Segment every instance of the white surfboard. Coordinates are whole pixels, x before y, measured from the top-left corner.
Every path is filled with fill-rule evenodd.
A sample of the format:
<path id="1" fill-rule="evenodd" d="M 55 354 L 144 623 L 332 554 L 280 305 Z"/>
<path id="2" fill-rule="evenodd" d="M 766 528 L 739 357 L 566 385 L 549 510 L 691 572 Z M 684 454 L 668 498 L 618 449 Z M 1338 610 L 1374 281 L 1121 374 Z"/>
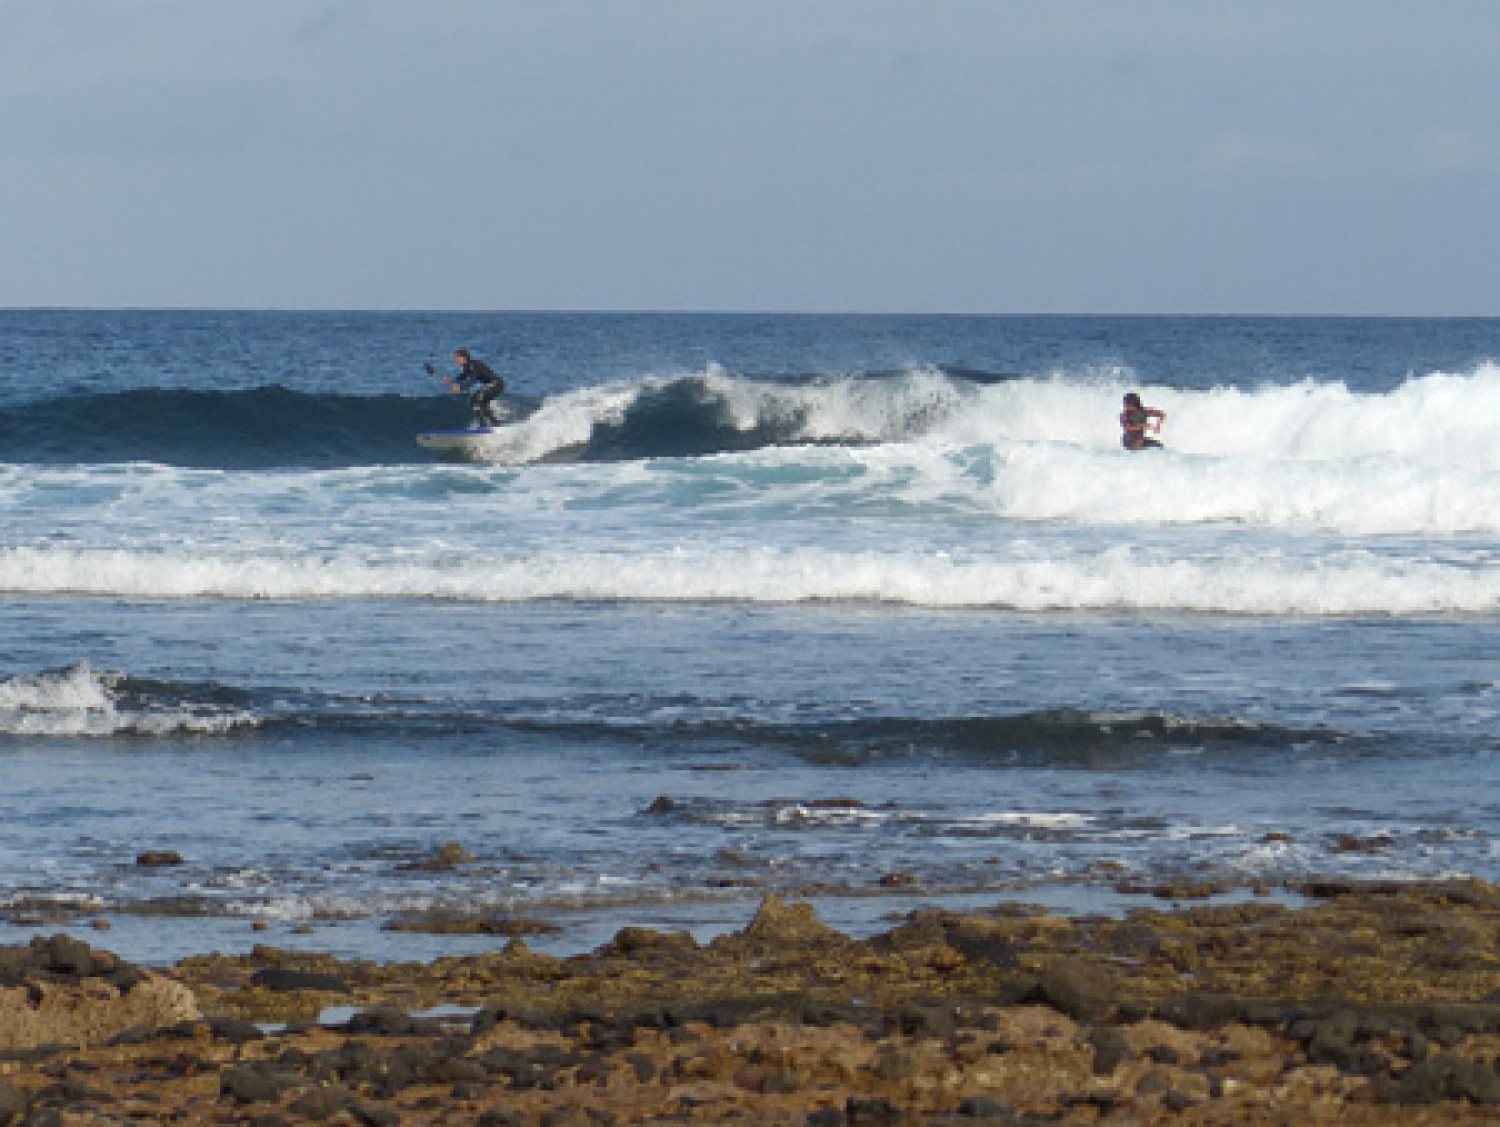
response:
<path id="1" fill-rule="evenodd" d="M 417 443 L 425 448 L 451 454 L 466 454 L 477 453 L 485 449 L 489 437 L 499 433 L 503 428 L 497 427 L 422 432 L 416 436 Z"/>

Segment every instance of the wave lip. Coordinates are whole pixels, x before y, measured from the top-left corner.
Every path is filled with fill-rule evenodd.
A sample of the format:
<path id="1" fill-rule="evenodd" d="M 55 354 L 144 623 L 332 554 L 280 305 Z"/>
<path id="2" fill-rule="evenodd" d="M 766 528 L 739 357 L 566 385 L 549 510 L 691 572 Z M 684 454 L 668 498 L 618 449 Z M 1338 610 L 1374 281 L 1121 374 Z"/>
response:
<path id="1" fill-rule="evenodd" d="M 121 674 L 99 671 L 82 661 L 66 668 L 0 679 L 0 736 L 105 738 L 127 736 L 218 735 L 258 725 L 258 718 L 248 711 L 212 700 L 194 699 L 194 693 L 162 683 L 131 679 Z"/>

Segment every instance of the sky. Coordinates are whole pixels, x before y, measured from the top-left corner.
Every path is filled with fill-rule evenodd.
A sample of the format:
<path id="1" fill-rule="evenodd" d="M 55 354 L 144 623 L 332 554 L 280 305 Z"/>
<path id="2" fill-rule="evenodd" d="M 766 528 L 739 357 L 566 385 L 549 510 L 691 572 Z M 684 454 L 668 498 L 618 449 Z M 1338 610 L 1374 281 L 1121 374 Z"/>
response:
<path id="1" fill-rule="evenodd" d="M 0 0 L 0 306 L 858 311 L 869 312 L 1496 315 L 1500 306 L 1500 6 L 1492 0 L 1173 0 Z"/>

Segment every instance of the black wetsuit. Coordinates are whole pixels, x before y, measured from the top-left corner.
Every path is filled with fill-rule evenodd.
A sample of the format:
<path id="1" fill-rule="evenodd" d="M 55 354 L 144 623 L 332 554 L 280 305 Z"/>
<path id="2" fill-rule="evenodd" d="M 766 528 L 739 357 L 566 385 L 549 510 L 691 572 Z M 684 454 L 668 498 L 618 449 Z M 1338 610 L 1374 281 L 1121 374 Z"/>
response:
<path id="1" fill-rule="evenodd" d="M 505 389 L 504 380 L 482 361 L 470 358 L 465 363 L 454 384 L 461 390 L 466 391 L 478 384 L 478 390 L 471 392 L 470 399 L 477 423 L 484 426 L 497 426 L 500 422 L 493 409 L 492 403 Z"/>

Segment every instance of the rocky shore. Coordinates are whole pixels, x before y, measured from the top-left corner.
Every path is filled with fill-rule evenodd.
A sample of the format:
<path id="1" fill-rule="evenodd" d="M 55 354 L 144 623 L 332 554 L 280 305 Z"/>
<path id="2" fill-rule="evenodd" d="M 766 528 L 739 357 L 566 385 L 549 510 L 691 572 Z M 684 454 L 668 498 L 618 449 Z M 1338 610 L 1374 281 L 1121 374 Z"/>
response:
<path id="1" fill-rule="evenodd" d="M 1304 889 L 1315 901 L 1298 909 L 1266 900 L 1223 906 L 1137 910 L 1122 918 L 1070 918 L 1015 904 L 975 913 L 920 911 L 873 938 L 855 940 L 823 925 L 808 906 L 767 898 L 743 930 L 700 945 L 691 935 L 626 928 L 594 953 L 562 959 L 531 950 L 523 939 L 498 940 L 495 953 L 415 964 L 378 964 L 262 947 L 243 957 L 199 956 L 151 973 L 63 935 L 0 951 L 0 1124 L 238 1123 L 570 1125 L 729 1122 L 827 1127 L 863 1124 L 1451 1124 L 1500 1122 L 1500 889 L 1477 882 L 1378 885 L 1321 882 Z"/>

